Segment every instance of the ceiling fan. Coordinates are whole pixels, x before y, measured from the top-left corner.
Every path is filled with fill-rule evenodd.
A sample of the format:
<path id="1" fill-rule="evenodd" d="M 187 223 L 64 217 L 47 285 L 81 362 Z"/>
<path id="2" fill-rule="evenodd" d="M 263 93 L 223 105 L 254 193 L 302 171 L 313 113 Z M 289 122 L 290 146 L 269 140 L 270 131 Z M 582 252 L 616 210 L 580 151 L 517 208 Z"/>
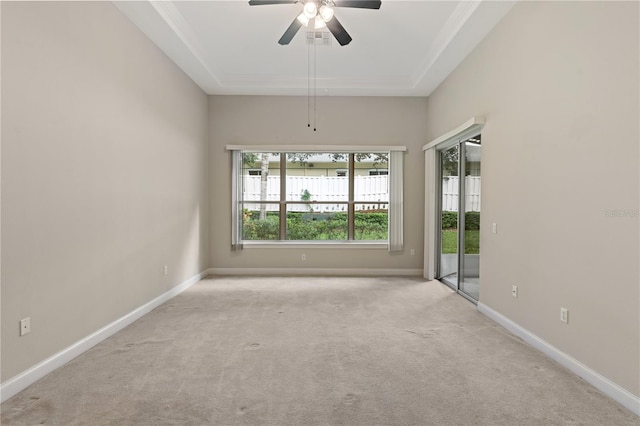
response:
<path id="1" fill-rule="evenodd" d="M 250 0 L 248 4 L 252 6 L 263 5 L 288 4 L 303 3 L 303 11 L 292 22 L 278 42 L 281 46 L 289 44 L 295 35 L 302 26 L 308 27 L 312 25 L 312 29 L 319 30 L 326 27 L 333 35 L 342 47 L 352 42 L 352 38 L 334 15 L 333 7 L 340 7 L 358 8 L 369 9 L 380 9 L 381 5 L 381 0 Z"/>

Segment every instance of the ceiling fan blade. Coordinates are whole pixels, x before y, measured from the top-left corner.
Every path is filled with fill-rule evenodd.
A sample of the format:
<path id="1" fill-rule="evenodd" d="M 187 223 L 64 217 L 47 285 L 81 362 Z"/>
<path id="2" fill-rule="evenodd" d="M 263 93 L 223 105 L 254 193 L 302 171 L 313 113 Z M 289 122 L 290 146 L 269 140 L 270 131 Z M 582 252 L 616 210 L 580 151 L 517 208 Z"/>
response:
<path id="1" fill-rule="evenodd" d="M 283 4 L 292 4 L 297 3 L 298 0 L 250 0 L 249 3 L 250 6 L 266 5 Z"/>
<path id="2" fill-rule="evenodd" d="M 282 45 L 286 45 L 289 44 L 298 31 L 302 25 L 302 24 L 296 17 L 288 28 L 278 42 L 278 43 Z"/>
<path id="3" fill-rule="evenodd" d="M 340 22 L 339 22 L 335 16 L 331 20 L 326 23 L 326 25 L 329 30 L 334 36 L 341 46 L 349 44 L 352 40 L 351 36 L 347 32 Z"/>
<path id="4" fill-rule="evenodd" d="M 335 7 L 347 7 L 354 8 L 375 9 L 380 9 L 381 5 L 381 0 L 334 0 Z"/>

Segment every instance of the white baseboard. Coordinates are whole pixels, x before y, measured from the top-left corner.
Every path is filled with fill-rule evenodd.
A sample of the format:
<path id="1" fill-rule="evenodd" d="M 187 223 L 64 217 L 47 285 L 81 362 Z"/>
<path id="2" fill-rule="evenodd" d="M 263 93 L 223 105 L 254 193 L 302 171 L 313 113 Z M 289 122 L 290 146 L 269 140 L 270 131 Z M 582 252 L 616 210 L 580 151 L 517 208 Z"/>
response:
<path id="1" fill-rule="evenodd" d="M 402 269 L 350 268 L 252 268 L 210 268 L 207 272 L 211 275 L 219 275 L 246 276 L 256 275 L 277 276 L 307 275 L 316 276 L 417 276 L 422 276 L 424 270 L 420 269 Z"/>
<path id="2" fill-rule="evenodd" d="M 15 395 L 51 372 L 62 366 L 88 350 L 97 344 L 118 332 L 138 319 L 199 281 L 208 274 L 205 270 L 147 303 L 66 348 L 8 380 L 0 385 L 0 401 L 3 402 Z"/>
<path id="3" fill-rule="evenodd" d="M 477 306 L 478 311 L 499 324 L 515 335 L 521 338 L 526 342 L 549 357 L 574 373 L 608 396 L 639 416 L 640 416 L 640 398 L 580 362 L 522 327 L 503 315 L 484 304 L 479 302 Z"/>

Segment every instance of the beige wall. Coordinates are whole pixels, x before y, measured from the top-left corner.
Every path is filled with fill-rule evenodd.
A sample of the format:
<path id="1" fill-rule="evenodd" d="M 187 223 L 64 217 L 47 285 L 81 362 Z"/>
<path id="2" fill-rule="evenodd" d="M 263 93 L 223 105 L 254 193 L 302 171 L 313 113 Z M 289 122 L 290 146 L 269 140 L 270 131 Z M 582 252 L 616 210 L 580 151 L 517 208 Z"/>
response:
<path id="1" fill-rule="evenodd" d="M 484 115 L 482 166 L 481 302 L 525 328 L 636 395 L 640 395 L 639 346 L 639 179 L 639 6 L 637 2 L 526 2 L 518 3 L 463 64 L 430 96 L 428 106 L 428 137 L 429 141 L 461 124 L 474 115 Z M 569 325 L 559 322 L 560 306 L 569 308 Z M 619 210 L 632 216 L 610 217 L 606 212 Z M 511 297 L 511 285 L 520 287 L 517 300 Z M 490 233 L 492 221 L 498 223 L 498 234 Z"/>
<path id="2" fill-rule="evenodd" d="M 206 166 L 207 148 L 207 96 L 109 2 L 19 3 L 2 2 L 2 340 L 2 378 L 3 382 L 145 303 L 205 269 L 208 261 L 207 244 L 208 202 Z M 18 338 L 18 320 L 30 316 L 32 333 Z M 168 276 L 162 274 L 162 265 L 169 265 Z"/>
<path id="3" fill-rule="evenodd" d="M 211 266 L 215 268 L 347 268 L 422 269 L 424 180 L 424 163 L 421 149 L 426 137 L 426 98 L 360 98 L 320 97 L 317 102 L 318 120 L 318 131 L 307 128 L 307 97 L 237 96 L 209 96 L 210 136 L 210 166 L 212 211 L 211 242 Z M 230 154 L 224 149 L 227 144 L 258 145 L 262 144 L 329 145 L 405 145 L 408 149 L 405 158 L 405 246 L 404 252 L 391 254 L 385 250 L 357 249 L 306 249 L 307 261 L 301 262 L 299 249 L 246 249 L 239 252 L 231 252 L 230 169 Z M 415 256 L 410 255 L 410 248 L 415 248 Z"/>

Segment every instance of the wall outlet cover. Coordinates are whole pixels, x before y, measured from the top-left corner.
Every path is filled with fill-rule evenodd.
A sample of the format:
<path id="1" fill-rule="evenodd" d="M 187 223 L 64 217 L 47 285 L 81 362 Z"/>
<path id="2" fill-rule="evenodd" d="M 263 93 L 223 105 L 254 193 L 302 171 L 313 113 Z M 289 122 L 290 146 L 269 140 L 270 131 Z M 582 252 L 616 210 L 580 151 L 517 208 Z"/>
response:
<path id="1" fill-rule="evenodd" d="M 30 332 L 30 317 L 28 317 L 23 319 L 19 321 L 20 327 L 20 336 L 24 336 Z"/>

